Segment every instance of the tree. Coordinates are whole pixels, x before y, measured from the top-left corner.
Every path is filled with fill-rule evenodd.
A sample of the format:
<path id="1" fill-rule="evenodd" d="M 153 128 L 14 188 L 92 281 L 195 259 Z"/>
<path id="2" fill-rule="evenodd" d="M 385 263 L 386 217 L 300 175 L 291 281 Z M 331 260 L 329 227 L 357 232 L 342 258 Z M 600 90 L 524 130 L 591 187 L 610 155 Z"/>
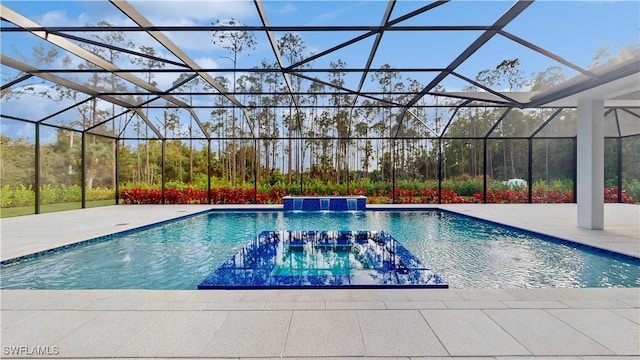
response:
<path id="1" fill-rule="evenodd" d="M 546 70 L 533 74 L 533 79 L 531 82 L 531 91 L 540 91 L 549 89 L 554 86 L 566 80 L 567 76 L 562 72 L 562 68 L 555 66 L 550 66 Z"/>
<path id="2" fill-rule="evenodd" d="M 479 82 L 488 87 L 507 87 L 508 91 L 516 91 L 526 84 L 523 71 L 519 69 L 520 63 L 519 59 L 508 59 L 504 60 L 493 69 L 480 71 L 476 78 Z M 505 144 L 505 140 L 501 140 L 503 157 L 502 162 L 504 174 L 503 175 L 505 178 L 509 176 L 508 165 L 510 162 L 511 167 L 510 172 L 512 177 L 516 177 L 515 154 L 514 142 L 510 140 L 509 162 L 507 160 L 507 148 Z M 497 130 L 503 137 L 509 132 L 513 135 L 517 133 L 516 128 L 506 129 L 503 120 Z M 522 114 L 517 111 L 512 111 L 509 115 L 509 120 Z M 514 124 L 520 123 L 517 121 L 509 121 Z"/>
<path id="3" fill-rule="evenodd" d="M 2 186 L 8 185 L 12 187 L 22 185 L 26 187 L 35 185 L 34 178 L 35 172 L 34 149 L 34 145 L 29 143 L 27 139 L 21 138 L 13 139 L 5 135 L 0 135 L 0 163 Z M 3 120 L 3 122 L 8 121 L 12 120 Z"/>
<path id="4" fill-rule="evenodd" d="M 383 100 L 390 100 L 391 93 L 395 85 L 393 81 L 400 78 L 399 73 L 395 71 L 390 71 L 392 67 L 388 64 L 383 64 L 380 69 L 383 70 L 372 74 L 371 79 L 373 81 L 377 81 L 383 94 Z M 378 133 L 378 137 L 382 137 L 388 135 L 387 131 L 391 131 L 392 123 L 391 108 L 385 106 L 382 109 L 387 109 L 387 113 L 385 114 L 384 110 L 380 114 L 382 118 L 374 126 Z M 381 139 L 381 150 L 383 156 L 385 152 L 385 141 Z M 385 181 L 385 171 L 381 166 L 381 180 Z M 391 141 L 389 141 L 389 148 L 391 148 Z M 376 157 L 380 160 L 380 154 Z M 383 165 L 379 162 L 380 165 Z"/>
<path id="5" fill-rule="evenodd" d="M 119 47 L 126 49 L 135 48 L 134 42 L 128 38 L 124 32 L 118 31 L 109 31 L 107 32 L 92 33 L 91 36 L 101 43 L 106 45 L 104 47 L 91 45 L 86 47 L 92 52 L 104 58 L 113 64 L 117 64 L 125 58 L 124 53 L 115 49 Z M 111 92 L 125 91 L 127 87 L 123 80 L 114 73 L 110 73 L 105 78 L 100 80 L 102 88 Z M 111 146 L 111 156 L 113 160 L 111 168 L 111 186 L 115 188 L 116 176 L 116 171 L 115 156 L 117 143 L 114 141 Z M 112 135 L 117 135 L 116 120 L 111 120 L 111 129 L 104 129 Z M 97 26 L 104 27 L 110 27 L 113 25 L 104 20 L 97 23 Z M 115 104 L 112 104 L 110 116 L 115 116 Z M 94 107 L 98 104 L 95 98 L 92 104 Z M 87 164 L 87 169 L 91 170 L 90 166 L 97 163 Z M 98 147 L 103 145 L 96 145 L 95 138 L 92 144 Z M 100 152 L 104 156 L 108 154 Z"/>
<path id="6" fill-rule="evenodd" d="M 348 138 L 349 134 L 349 112 L 341 107 L 350 105 L 349 96 L 336 92 L 330 97 L 330 104 L 335 106 L 332 121 L 336 129 L 336 134 L 338 138 L 336 150 L 335 164 L 336 172 L 336 182 L 347 181 L 349 177 L 345 175 L 341 176 L 342 171 L 347 171 L 347 164 L 348 146 L 350 142 Z M 344 77 L 347 73 L 342 69 L 345 69 L 347 64 L 341 60 L 329 63 L 331 70 L 329 73 L 330 83 L 338 87 L 344 87 Z"/>
<path id="7" fill-rule="evenodd" d="M 188 128 L 189 136 L 189 163 L 188 182 L 192 183 L 194 178 L 193 167 L 194 148 L 193 147 L 193 117 L 190 113 L 189 120 L 189 124 Z M 196 77 L 184 84 L 176 90 L 187 90 L 188 94 L 187 99 L 189 106 L 193 106 L 193 97 L 192 93 L 196 87 L 200 85 L 200 77 Z M 188 78 L 192 74 L 188 73 L 182 73 L 173 83 L 174 86 Z"/>
<path id="8" fill-rule="evenodd" d="M 223 56 L 219 57 L 231 60 L 233 64 L 233 92 L 236 93 L 236 74 L 238 55 L 247 50 L 254 50 L 257 43 L 253 33 L 246 31 L 222 30 L 215 30 L 213 33 L 213 44 L 229 51 L 232 55 L 231 57 Z M 232 184 L 236 186 L 237 175 L 236 152 L 236 109 L 234 106 L 232 120 L 232 147 L 231 151 L 232 159 Z M 211 25 L 218 27 L 242 25 L 232 18 L 223 22 L 218 20 Z"/>
<path id="9" fill-rule="evenodd" d="M 287 60 L 290 66 L 302 60 L 305 47 L 305 43 L 299 35 L 291 33 L 287 33 L 277 40 L 278 46 L 284 57 Z M 294 101 L 300 102 L 300 98 L 296 96 L 294 99 L 289 99 L 289 112 L 288 121 L 286 122 L 288 133 L 288 147 L 289 149 L 287 157 L 288 161 L 288 182 L 291 182 L 292 160 L 293 151 L 292 136 L 294 131 L 298 132 L 298 136 L 301 134 L 302 128 L 301 114 L 299 114 L 297 108 L 295 116 L 292 112 L 293 104 Z M 295 76 L 295 80 L 292 85 L 293 91 L 297 92 L 300 91 L 301 85 L 301 79 Z M 299 173 L 299 147 L 295 147 L 298 154 L 296 163 L 296 167 Z"/>
<path id="10" fill-rule="evenodd" d="M 151 71 L 146 72 L 146 82 L 154 86 L 158 85 L 154 79 L 156 74 L 151 70 L 165 67 L 165 63 L 151 58 L 157 55 L 155 48 L 142 45 L 139 47 L 139 51 L 144 54 L 151 56 L 148 58 L 136 58 L 131 62 Z M 151 148 L 147 139 L 144 144 L 145 156 L 145 182 L 148 184 L 152 184 L 154 180 L 154 175 L 152 169 L 152 165 L 150 161 L 151 155 Z M 145 138 L 149 139 L 148 126 L 145 126 Z M 149 117 L 149 109 L 146 107 L 146 116 Z M 147 101 L 150 99 L 150 93 L 147 97 Z M 158 148 L 157 146 L 153 148 Z"/>

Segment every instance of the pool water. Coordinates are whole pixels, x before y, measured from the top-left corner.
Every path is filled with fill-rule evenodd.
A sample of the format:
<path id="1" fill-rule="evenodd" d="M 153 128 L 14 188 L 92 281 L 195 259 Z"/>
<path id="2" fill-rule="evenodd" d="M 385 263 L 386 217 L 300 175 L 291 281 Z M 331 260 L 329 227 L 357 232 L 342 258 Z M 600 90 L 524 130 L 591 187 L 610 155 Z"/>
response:
<path id="1" fill-rule="evenodd" d="M 0 288 L 75 289 L 107 289 L 116 288 L 161 289 L 195 289 L 200 282 L 261 232 L 268 230 L 352 230 L 384 231 L 390 234 L 453 288 L 611 287 L 640 287 L 640 261 L 625 257 L 610 256 L 600 251 L 587 250 L 562 243 L 543 240 L 528 233 L 522 233 L 449 212 L 433 211 L 299 212 L 265 211 L 214 211 L 140 231 L 117 236 L 105 241 L 3 266 L 0 273 Z"/>

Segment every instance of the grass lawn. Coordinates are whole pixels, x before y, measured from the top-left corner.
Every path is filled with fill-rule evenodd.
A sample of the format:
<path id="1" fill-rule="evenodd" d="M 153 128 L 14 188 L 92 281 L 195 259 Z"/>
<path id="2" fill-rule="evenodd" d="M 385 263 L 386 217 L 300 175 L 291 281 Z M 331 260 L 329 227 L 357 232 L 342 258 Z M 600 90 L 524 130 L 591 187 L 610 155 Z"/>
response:
<path id="1" fill-rule="evenodd" d="M 1 218 L 35 214 L 35 206 L 27 206 L 25 207 L 13 207 L 0 209 L 0 216 Z M 81 209 L 81 202 L 71 202 L 69 203 L 41 205 L 40 207 L 41 213 L 55 212 L 76 209 Z M 94 207 L 111 205 L 115 205 L 115 199 L 111 200 L 86 201 L 87 208 Z"/>

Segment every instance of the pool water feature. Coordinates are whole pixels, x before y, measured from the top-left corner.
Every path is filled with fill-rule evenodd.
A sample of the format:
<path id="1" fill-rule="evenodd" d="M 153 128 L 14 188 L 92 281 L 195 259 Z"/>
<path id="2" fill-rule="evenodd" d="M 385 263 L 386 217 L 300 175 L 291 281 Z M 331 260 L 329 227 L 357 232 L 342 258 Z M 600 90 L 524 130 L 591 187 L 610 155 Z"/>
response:
<path id="1" fill-rule="evenodd" d="M 348 200 L 347 198 L 347 210 L 350 211 L 354 211 L 358 210 L 358 206 L 357 201 L 358 200 L 349 198 Z"/>
<path id="2" fill-rule="evenodd" d="M 330 200 L 329 198 L 320 198 L 320 209 L 324 211 L 328 211 L 329 210 Z M 300 210 L 301 210 L 301 208 L 297 209 Z"/>
<path id="3" fill-rule="evenodd" d="M 145 229 L 93 240 L 82 245 L 33 258 L 25 258 L 2 263 L 0 282 L 1 288 L 74 289 L 196 289 L 199 283 L 263 231 L 308 230 L 352 230 L 383 231 L 390 234 L 453 288 L 628 287 L 640 287 L 640 261 L 626 256 L 616 256 L 609 253 L 506 227 L 443 210 L 406 210 L 330 211 L 293 212 L 279 211 L 212 211 L 188 218 L 149 227 Z"/>
<path id="4" fill-rule="evenodd" d="M 383 232 L 357 231 L 264 231 L 251 242 L 243 247 L 198 285 L 198 289 L 276 288 L 322 288 L 326 287 L 357 288 L 403 287 L 416 288 L 444 288 L 448 287 L 437 274 L 423 265 L 421 261 L 412 254 L 391 236 Z"/>
<path id="5" fill-rule="evenodd" d="M 286 211 L 362 211 L 366 210 L 366 196 L 285 196 L 283 199 L 283 210 Z"/>

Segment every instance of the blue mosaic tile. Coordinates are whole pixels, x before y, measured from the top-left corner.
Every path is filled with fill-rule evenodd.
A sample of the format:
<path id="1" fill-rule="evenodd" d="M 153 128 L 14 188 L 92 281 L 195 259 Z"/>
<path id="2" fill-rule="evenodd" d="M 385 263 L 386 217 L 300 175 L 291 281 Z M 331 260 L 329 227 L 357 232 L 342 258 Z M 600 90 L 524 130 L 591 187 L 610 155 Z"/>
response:
<path id="1" fill-rule="evenodd" d="M 417 288 L 445 288 L 449 287 L 437 274 L 422 264 L 420 260 L 391 236 L 384 232 L 356 231 L 264 231 L 240 250 L 198 285 L 198 289 L 286 288 L 313 288 L 330 287 L 353 288 L 406 287 Z"/>
<path id="2" fill-rule="evenodd" d="M 286 211 L 362 211 L 366 210 L 366 196 L 330 197 L 332 196 L 309 197 L 301 196 L 299 197 L 285 196 L 283 199 L 283 209 Z"/>

